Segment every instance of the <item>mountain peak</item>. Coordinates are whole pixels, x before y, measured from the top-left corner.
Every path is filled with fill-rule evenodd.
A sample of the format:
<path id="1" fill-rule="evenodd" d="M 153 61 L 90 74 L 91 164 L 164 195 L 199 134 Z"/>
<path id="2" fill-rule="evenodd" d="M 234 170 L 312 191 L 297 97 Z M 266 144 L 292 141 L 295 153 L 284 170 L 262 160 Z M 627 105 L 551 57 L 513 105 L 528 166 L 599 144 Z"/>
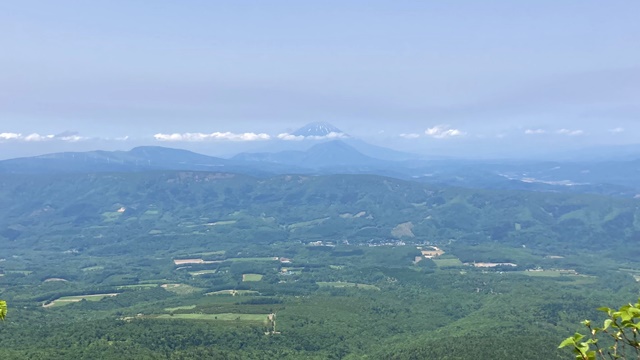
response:
<path id="1" fill-rule="evenodd" d="M 314 122 L 306 125 L 295 131 L 292 135 L 299 136 L 326 136 L 332 133 L 338 134 L 342 134 L 346 135 L 345 133 L 333 125 L 326 122 Z"/>

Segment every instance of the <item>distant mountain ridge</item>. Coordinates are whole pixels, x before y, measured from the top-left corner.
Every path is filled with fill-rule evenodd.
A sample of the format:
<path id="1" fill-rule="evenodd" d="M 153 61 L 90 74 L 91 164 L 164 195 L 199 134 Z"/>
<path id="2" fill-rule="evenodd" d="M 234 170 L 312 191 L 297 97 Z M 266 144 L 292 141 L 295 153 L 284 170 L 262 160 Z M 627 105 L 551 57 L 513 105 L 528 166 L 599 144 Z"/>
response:
<path id="1" fill-rule="evenodd" d="M 55 153 L 32 157 L 17 158 L 0 161 L 0 173 L 48 174 L 65 173 L 141 172 L 166 170 L 211 171 L 241 174 L 257 177 L 266 177 L 282 174 L 304 174 L 313 175 L 336 174 L 371 174 L 442 185 L 474 188 L 513 189 L 537 191 L 585 192 L 627 197 L 640 197 L 640 160 L 624 161 L 557 162 L 489 161 L 447 160 L 425 160 L 415 155 L 373 145 L 353 137 L 334 139 L 321 136 L 342 130 L 327 123 L 311 123 L 297 131 L 313 141 L 273 141 L 281 146 L 281 150 L 237 154 L 229 159 L 205 155 L 187 150 L 155 146 L 140 146 L 127 151 L 97 151 Z M 305 143 L 307 147 L 294 147 Z"/>
<path id="2" fill-rule="evenodd" d="M 315 169 L 336 166 L 356 166 L 377 164 L 382 165 L 385 161 L 373 158 L 365 155 L 346 143 L 340 140 L 334 140 L 315 145 L 306 151 L 284 151 L 273 153 L 242 153 L 233 157 L 232 160 L 247 162 L 268 162 L 291 165 Z"/>

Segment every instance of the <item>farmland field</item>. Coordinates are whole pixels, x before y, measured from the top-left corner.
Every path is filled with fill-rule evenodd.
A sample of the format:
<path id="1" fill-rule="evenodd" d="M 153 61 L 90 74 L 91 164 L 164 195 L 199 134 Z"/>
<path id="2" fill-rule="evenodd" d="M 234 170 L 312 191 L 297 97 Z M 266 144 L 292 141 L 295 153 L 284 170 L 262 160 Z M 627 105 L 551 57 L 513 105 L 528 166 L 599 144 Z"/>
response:
<path id="1" fill-rule="evenodd" d="M 91 301 L 99 301 L 107 297 L 113 297 L 118 295 L 118 293 L 109 293 L 105 294 L 94 294 L 88 295 L 68 296 L 62 297 L 55 300 L 48 304 L 42 306 L 44 307 L 58 307 L 63 306 L 82 301 L 82 300 Z"/>
<path id="2" fill-rule="evenodd" d="M 261 281 L 263 277 L 263 275 L 261 274 L 243 274 L 242 279 L 243 282 L 250 282 Z"/>
<path id="3" fill-rule="evenodd" d="M 457 258 L 434 258 L 436 259 L 432 259 L 438 267 L 438 268 L 453 267 L 458 267 L 463 266 L 463 263 Z"/>
<path id="4" fill-rule="evenodd" d="M 350 287 L 369 290 L 380 290 L 380 288 L 376 286 L 368 284 L 355 283 L 347 282 L 317 282 L 318 286 L 323 287 L 327 287 L 348 288 L 352 288 Z"/>
<path id="5" fill-rule="evenodd" d="M 230 295 L 234 296 L 239 295 L 256 295 L 260 294 L 256 291 L 248 290 L 221 290 L 219 291 L 211 292 L 204 294 L 207 295 Z"/>
<path id="6" fill-rule="evenodd" d="M 184 306 L 179 306 L 171 308 L 165 308 L 164 310 L 168 312 L 174 312 L 178 310 L 191 310 L 196 308 L 196 305 L 186 305 Z"/>
<path id="7" fill-rule="evenodd" d="M 201 291 L 202 289 L 186 284 L 173 283 L 171 284 L 164 284 L 160 286 L 168 291 L 173 292 L 179 295 L 185 295 L 190 294 Z"/>
<path id="8" fill-rule="evenodd" d="M 189 320 L 196 320 L 219 321 L 246 321 L 267 323 L 269 314 L 253 314 L 231 313 L 223 313 L 219 314 L 165 314 L 154 316 L 154 318 L 161 319 L 172 319 L 176 320 L 180 319 Z"/>

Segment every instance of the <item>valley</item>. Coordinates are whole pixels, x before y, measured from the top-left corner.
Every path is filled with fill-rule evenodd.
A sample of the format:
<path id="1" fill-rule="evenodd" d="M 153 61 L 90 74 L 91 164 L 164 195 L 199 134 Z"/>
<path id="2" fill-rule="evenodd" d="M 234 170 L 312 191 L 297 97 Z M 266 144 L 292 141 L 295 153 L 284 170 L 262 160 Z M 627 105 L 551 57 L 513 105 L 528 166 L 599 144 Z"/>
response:
<path id="1" fill-rule="evenodd" d="M 467 357 L 468 343 L 480 340 L 494 345 L 474 350 L 487 357 L 512 358 L 523 346 L 554 341 L 573 331 L 582 318 L 594 316 L 597 306 L 625 301 L 640 294 L 640 286 L 634 275 L 640 271 L 636 250 L 628 245 L 636 240 L 640 211 L 635 200 L 584 194 L 478 190 L 437 186 L 371 175 L 285 176 L 258 178 L 235 174 L 166 171 L 153 173 L 59 174 L 45 180 L 29 175 L 0 175 L 1 195 L 7 205 L 0 210 L 2 245 L 0 296 L 11 304 L 12 316 L 0 329 L 6 348 L 0 354 L 17 358 L 63 358 L 81 353 L 61 345 L 87 331 L 86 324 L 95 323 L 97 333 L 88 340 L 84 355 L 117 356 L 110 344 L 125 335 L 128 351 L 141 357 L 218 356 L 230 358 L 384 358 L 407 359 L 445 352 L 459 359 Z M 547 346 L 529 358 L 562 358 L 562 351 Z M 514 328 L 517 347 L 502 341 L 505 331 L 514 334 Z M 57 334 L 37 337 L 24 335 L 41 331 Z M 148 337 L 166 336 L 161 345 Z"/>

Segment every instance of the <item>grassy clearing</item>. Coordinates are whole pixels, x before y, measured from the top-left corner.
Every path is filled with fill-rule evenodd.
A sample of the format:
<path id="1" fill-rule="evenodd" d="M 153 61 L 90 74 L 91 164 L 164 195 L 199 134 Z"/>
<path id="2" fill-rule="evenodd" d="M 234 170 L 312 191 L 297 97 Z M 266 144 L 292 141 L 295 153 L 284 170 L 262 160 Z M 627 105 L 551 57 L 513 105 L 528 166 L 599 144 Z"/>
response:
<path id="1" fill-rule="evenodd" d="M 163 319 L 173 319 L 180 320 L 178 319 L 195 320 L 220 321 L 245 321 L 267 323 L 268 321 L 269 314 L 253 314 L 231 313 L 223 313 L 219 314 L 164 314 L 156 316 L 154 318 Z"/>
<path id="2" fill-rule="evenodd" d="M 116 212 L 104 212 L 102 213 L 103 219 L 103 221 L 107 222 L 111 222 L 117 220 L 123 214 L 120 212 L 114 211 Z"/>
<path id="3" fill-rule="evenodd" d="M 223 255 L 227 252 L 224 250 L 221 250 L 217 251 L 203 252 L 192 254 L 192 256 L 208 256 L 219 255 Z"/>
<path id="4" fill-rule="evenodd" d="M 45 307 L 58 307 L 67 305 L 84 300 L 89 301 L 99 301 L 103 299 L 103 298 L 117 296 L 119 293 L 108 293 L 106 294 L 95 294 L 87 295 L 69 296 L 61 297 L 46 305 L 42 305 Z"/>
<path id="5" fill-rule="evenodd" d="M 517 273 L 522 274 L 533 277 L 551 277 L 570 276 L 577 276 L 575 275 L 570 275 L 564 274 L 560 271 L 556 270 L 545 270 L 541 271 L 525 271 L 519 272 Z"/>
<path id="6" fill-rule="evenodd" d="M 326 218 L 323 218 L 307 221 L 295 223 L 289 225 L 286 227 L 290 230 L 293 230 L 297 228 L 304 227 L 309 227 L 319 225 L 325 221 L 329 219 L 329 217 L 324 217 Z"/>
<path id="7" fill-rule="evenodd" d="M 188 273 L 192 276 L 198 276 L 206 274 L 213 274 L 217 272 L 218 271 L 214 269 L 212 270 L 203 270 L 191 272 Z"/>
<path id="8" fill-rule="evenodd" d="M 341 288 L 352 287 L 360 289 L 371 290 L 380 290 L 377 286 L 366 284 L 357 283 L 345 282 L 317 282 L 317 285 L 321 287 L 334 287 Z"/>
<path id="9" fill-rule="evenodd" d="M 168 291 L 175 293 L 179 295 L 185 295 L 192 294 L 196 292 L 202 291 L 203 289 L 195 287 L 185 284 L 178 284 L 172 283 L 174 284 L 165 284 L 161 285 L 161 287 Z"/>
<path id="10" fill-rule="evenodd" d="M 278 261 L 278 257 L 257 257 L 253 258 L 229 258 L 224 261 L 240 262 L 244 262 L 261 261 Z"/>
<path id="11" fill-rule="evenodd" d="M 171 308 L 165 308 L 164 310 L 167 312 L 174 312 L 180 310 L 191 310 L 196 308 L 196 305 L 189 305 L 187 306 L 179 306 Z"/>
<path id="12" fill-rule="evenodd" d="M 90 266 L 92 267 L 87 267 L 80 269 L 85 272 L 94 271 L 99 271 L 104 269 L 104 267 L 102 266 Z"/>
<path id="13" fill-rule="evenodd" d="M 263 277 L 263 275 L 261 274 L 243 274 L 242 279 L 243 282 L 250 282 L 261 281 Z"/>
<path id="14" fill-rule="evenodd" d="M 560 279 L 558 278 L 571 279 L 570 284 L 575 285 L 579 285 L 590 284 L 596 281 L 596 276 L 591 276 L 573 273 L 566 270 L 544 270 L 542 271 L 525 271 L 507 272 L 512 273 L 524 275 L 532 277 L 542 277 Z"/>
<path id="15" fill-rule="evenodd" d="M 142 289 L 153 288 L 159 286 L 158 284 L 135 284 L 131 285 L 124 285 L 118 286 L 115 288 L 119 290 L 124 289 Z"/>
<path id="16" fill-rule="evenodd" d="M 457 258 L 445 258 L 443 259 L 439 258 L 436 258 L 432 259 L 436 264 L 438 268 L 455 267 L 459 267 L 463 266 L 463 263 Z"/>
<path id="17" fill-rule="evenodd" d="M 33 273 L 33 271 L 23 270 L 8 270 L 4 272 L 8 274 L 16 274 L 29 275 Z"/>
<path id="18" fill-rule="evenodd" d="M 259 292 L 250 290 L 221 290 L 219 291 L 211 292 L 204 294 L 207 295 L 230 295 L 234 296 L 251 295 L 259 295 Z"/>
<path id="19" fill-rule="evenodd" d="M 236 224 L 237 220 L 227 220 L 225 221 L 219 221 L 211 223 L 207 223 L 206 225 L 211 226 L 228 225 Z"/>
<path id="20" fill-rule="evenodd" d="M 157 286 L 161 284 L 166 283 L 171 280 L 165 279 L 150 279 L 146 280 L 141 280 L 140 279 L 139 284 L 154 284 Z"/>

